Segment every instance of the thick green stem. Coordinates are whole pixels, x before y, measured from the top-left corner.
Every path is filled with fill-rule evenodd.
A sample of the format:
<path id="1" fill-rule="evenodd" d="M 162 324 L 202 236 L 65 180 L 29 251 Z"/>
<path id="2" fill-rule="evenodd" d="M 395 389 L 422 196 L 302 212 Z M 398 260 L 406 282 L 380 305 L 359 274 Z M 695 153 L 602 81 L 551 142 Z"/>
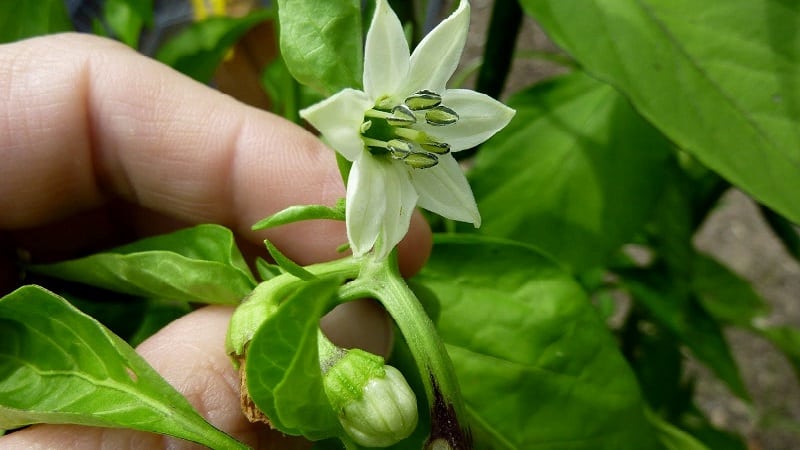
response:
<path id="1" fill-rule="evenodd" d="M 367 296 L 379 299 L 392 317 L 403 335 L 415 360 L 425 387 L 432 420 L 431 442 L 435 439 L 446 439 L 452 449 L 470 448 L 468 434 L 459 422 L 464 423 L 465 408 L 452 362 L 434 325 L 417 298 L 400 275 L 396 261 L 396 251 L 386 260 L 372 260 L 364 261 L 359 277 L 341 290 L 340 295 L 346 298 L 355 298 Z"/>

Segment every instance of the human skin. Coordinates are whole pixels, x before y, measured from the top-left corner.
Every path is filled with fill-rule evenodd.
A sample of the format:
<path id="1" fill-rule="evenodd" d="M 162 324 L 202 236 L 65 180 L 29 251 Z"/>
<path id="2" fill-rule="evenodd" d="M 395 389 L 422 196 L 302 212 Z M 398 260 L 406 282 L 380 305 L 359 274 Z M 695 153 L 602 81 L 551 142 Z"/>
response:
<path id="1" fill-rule="evenodd" d="M 253 233 L 249 227 L 258 220 L 290 205 L 333 204 L 345 194 L 332 151 L 307 131 L 272 114 L 251 108 L 184 76 L 113 41 L 87 35 L 61 34 L 0 46 L 0 248 L 0 295 L 18 286 L 16 263 L 21 258 L 40 263 L 85 254 L 112 244 L 197 223 L 219 223 L 233 229 L 246 253 L 261 252 L 266 237 L 297 263 L 307 264 L 341 257 L 334 249 L 347 240 L 342 222 L 314 221 Z M 232 307 L 204 307 L 170 324 L 136 349 L 212 423 L 255 448 L 305 448 L 307 444 L 246 421 L 240 412 L 238 378 L 224 351 L 224 337 Z M 141 432 L 66 425 L 38 425 L 0 437 L 0 449 L 198 448 L 182 440 Z M 390 337 L 389 322 L 373 303 L 360 302 L 326 319 L 325 328 L 334 338 L 378 352 L 386 350 Z M 431 233 L 420 214 L 415 214 L 408 236 L 399 246 L 401 272 L 408 277 L 423 265 L 431 249 Z"/>

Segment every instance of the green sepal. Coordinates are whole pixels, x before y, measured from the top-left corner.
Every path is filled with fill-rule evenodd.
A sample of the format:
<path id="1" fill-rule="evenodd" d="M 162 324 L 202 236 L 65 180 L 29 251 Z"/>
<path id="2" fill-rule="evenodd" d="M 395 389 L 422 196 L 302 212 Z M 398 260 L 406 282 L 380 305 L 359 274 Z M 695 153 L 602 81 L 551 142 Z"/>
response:
<path id="1" fill-rule="evenodd" d="M 294 262 L 283 254 L 276 246 L 266 239 L 264 242 L 269 253 L 281 269 L 294 276 L 302 280 L 312 280 L 316 278 L 313 274 Z"/>
<path id="2" fill-rule="evenodd" d="M 251 227 L 252 230 L 256 231 L 301 221 L 309 220 L 323 219 L 345 221 L 345 216 L 344 199 L 339 199 L 335 206 L 331 207 L 320 205 L 291 206 L 258 222 Z"/>

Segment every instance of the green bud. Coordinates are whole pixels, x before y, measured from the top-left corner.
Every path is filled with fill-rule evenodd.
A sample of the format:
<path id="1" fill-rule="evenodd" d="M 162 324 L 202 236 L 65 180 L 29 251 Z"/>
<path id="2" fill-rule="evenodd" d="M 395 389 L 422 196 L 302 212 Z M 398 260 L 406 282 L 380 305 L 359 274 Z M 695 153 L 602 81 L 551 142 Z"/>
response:
<path id="1" fill-rule="evenodd" d="M 335 355 L 339 358 L 326 368 L 323 364 L 324 377 L 323 379 L 325 392 L 345 431 L 357 444 L 368 447 L 386 447 L 392 445 L 409 436 L 416 427 L 418 418 L 416 397 L 401 373 L 393 367 L 384 364 L 383 358 L 358 349 L 349 349 L 344 354 Z"/>
<path id="2" fill-rule="evenodd" d="M 408 106 L 404 105 L 398 105 L 393 108 L 389 117 L 386 117 L 386 121 L 389 125 L 394 126 L 404 126 L 411 125 L 416 123 L 416 117 L 413 112 Z"/>
<path id="3" fill-rule="evenodd" d="M 413 168 L 418 169 L 423 169 L 433 167 L 438 164 L 438 158 L 435 154 L 426 152 L 416 152 L 409 154 L 405 159 L 404 157 L 403 162 Z"/>
<path id="4" fill-rule="evenodd" d="M 431 125 L 438 126 L 450 125 L 458 121 L 459 117 L 457 113 L 452 109 L 442 105 L 440 105 L 426 111 L 425 116 L 426 122 Z"/>
<path id="5" fill-rule="evenodd" d="M 433 108 L 441 104 L 442 99 L 440 95 L 428 90 L 422 90 L 411 95 L 404 100 L 404 103 L 412 110 L 425 110 Z"/>

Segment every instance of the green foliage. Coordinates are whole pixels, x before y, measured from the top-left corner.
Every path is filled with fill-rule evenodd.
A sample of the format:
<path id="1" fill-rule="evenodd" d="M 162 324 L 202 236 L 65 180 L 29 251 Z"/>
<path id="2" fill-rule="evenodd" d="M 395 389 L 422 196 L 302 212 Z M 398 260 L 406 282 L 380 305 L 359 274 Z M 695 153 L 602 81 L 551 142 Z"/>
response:
<path id="1" fill-rule="evenodd" d="M 330 95 L 344 88 L 360 86 L 363 61 L 360 0 L 333 0 L 322 2 L 311 0 L 277 0 L 280 28 L 280 49 L 289 72 L 301 83 L 310 86 L 323 94 Z"/>
<path id="2" fill-rule="evenodd" d="M 462 388 L 478 448 L 517 449 L 588 449 L 656 448 L 635 377 L 619 352 L 613 339 L 578 284 L 558 265 L 532 248 L 510 242 L 474 237 L 444 236 L 437 240 L 431 260 L 414 280 L 435 296 L 441 307 L 436 324 L 454 362 Z"/>
<path id="3" fill-rule="evenodd" d="M 800 3 L 781 0 L 661 0 L 600 2 L 581 0 L 567 2 L 558 0 L 521 0 L 522 5 L 544 28 L 555 42 L 574 56 L 588 72 L 613 85 L 629 98 L 638 111 L 678 145 L 733 183 L 796 223 L 800 222 L 800 203 L 796 200 L 800 187 L 800 88 Z"/>
<path id="4" fill-rule="evenodd" d="M 141 240 L 134 243 L 82 258 L 53 264 L 31 266 L 29 270 L 50 276 L 100 287 L 110 290 L 138 296 L 221 304 L 236 304 L 254 288 L 255 280 L 240 253 L 230 230 L 216 225 L 202 225 L 192 228 Z"/>
<path id="5" fill-rule="evenodd" d="M 0 300 L 0 420 L 0 429 L 10 429 L 39 422 L 78 424 L 108 427 L 122 427 L 171 435 L 217 448 L 248 448 L 209 424 L 194 410 L 187 400 L 164 380 L 129 346 L 94 320 L 78 311 L 63 299 L 40 287 L 28 286 L 19 289 Z"/>
<path id="6" fill-rule="evenodd" d="M 139 36 L 143 26 L 151 26 L 153 21 L 152 0 L 106 0 L 103 4 L 103 17 L 105 22 L 112 32 L 114 36 L 127 45 L 133 48 L 138 48 Z"/>
<path id="7" fill-rule="evenodd" d="M 382 300 L 404 334 L 397 339 L 392 363 L 405 372 L 418 397 L 420 424 L 411 438 L 391 447 L 398 450 L 421 448 L 430 433 L 441 432 L 441 420 L 432 409 L 432 383 L 441 380 L 447 403 L 460 413 L 455 377 L 435 379 L 450 367 L 445 357 L 427 358 L 441 346 L 421 308 L 433 319 L 454 365 L 478 449 L 644 449 L 689 450 L 747 448 L 740 437 L 713 428 L 694 404 L 694 386 L 684 370 L 686 348 L 745 402 L 750 398 L 723 331 L 734 326 L 767 340 L 787 356 L 800 380 L 800 329 L 770 323 L 768 302 L 742 277 L 693 246 L 693 237 L 724 191 L 732 186 L 751 194 L 792 257 L 798 258 L 800 165 L 800 3 L 785 0 L 519 0 L 520 5 L 569 56 L 548 56 L 566 62 L 572 73 L 529 86 L 507 100 L 518 113 L 508 127 L 475 151 L 469 174 L 484 226 L 468 235 L 438 236 L 428 265 L 411 282 L 423 305 L 411 302 L 395 268 L 352 259 L 301 267 L 266 242 L 275 265 L 257 257 L 254 265 L 263 282 L 258 286 L 229 229 L 208 225 L 148 239 L 81 259 L 27 268 L 35 272 L 138 297 L 106 299 L 106 292 L 64 297 L 134 343 L 190 309 L 189 302 L 241 304 L 231 322 L 227 345 L 236 366 L 247 349 L 246 378 L 251 397 L 281 432 L 323 440 L 314 448 L 341 448 L 342 428 L 323 391 L 317 344 L 319 318 L 338 302 L 362 296 L 398 297 Z M 242 446 L 203 421 L 127 344 L 59 297 L 39 287 L 25 287 L 0 300 L 0 429 L 42 422 L 128 427 L 175 435 L 216 448 Z M 376 2 L 279 0 L 276 9 L 258 10 L 240 18 L 217 17 L 194 23 L 163 45 L 156 58 L 202 82 L 208 82 L 227 52 L 244 33 L 263 20 L 277 19 L 281 52 L 261 76 L 274 112 L 299 123 L 298 110 L 344 88 L 361 88 L 363 37 Z M 477 89 L 495 96 L 503 90 L 521 18 L 515 1 L 498 0 Z M 0 8 L 0 43 L 71 28 L 62 0 L 5 2 Z M 151 24 L 152 0 L 107 0 L 96 29 L 135 47 L 142 28 Z M 253 225 L 257 231 L 303 220 L 344 220 L 344 204 L 293 206 Z M 429 1 L 393 1 L 412 44 L 421 40 Z M 633 243 L 648 256 L 639 260 L 619 248 Z M 468 230 L 432 219 L 435 231 Z M 346 184 L 351 162 L 335 155 Z M 629 311 L 615 309 L 620 293 L 631 300 Z M 604 319 L 619 321 L 613 337 Z"/>
<path id="8" fill-rule="evenodd" d="M 510 125 L 481 148 L 469 177 L 484 221 L 479 232 L 535 245 L 576 270 L 585 270 L 603 263 L 608 255 L 633 236 L 647 220 L 661 189 L 669 153 L 669 143 L 633 110 L 626 100 L 612 88 L 580 72 L 535 86 L 512 97 L 508 103 L 518 111 Z"/>
<path id="9" fill-rule="evenodd" d="M 328 278 L 308 282 L 284 299 L 278 308 L 271 313 L 256 332 L 247 348 L 247 361 L 245 367 L 248 391 L 255 403 L 270 419 L 271 425 L 286 434 L 306 436 L 314 440 L 341 435 L 343 431 L 324 391 L 317 343 L 319 320 L 333 305 L 340 280 Z"/>
<path id="10" fill-rule="evenodd" d="M 257 24 L 274 17 L 274 13 L 270 10 L 257 10 L 240 18 L 226 17 L 211 17 L 202 21 L 192 24 L 180 33 L 163 44 L 156 55 L 156 59 L 197 80 L 206 83 L 210 82 L 217 68 L 231 47 L 249 30 Z"/>
<path id="11" fill-rule="evenodd" d="M 73 29 L 63 0 L 43 0 L 39 1 L 5 1 L 0 4 L 0 43 L 7 43 L 35 36 L 65 31 L 69 31 Z"/>

